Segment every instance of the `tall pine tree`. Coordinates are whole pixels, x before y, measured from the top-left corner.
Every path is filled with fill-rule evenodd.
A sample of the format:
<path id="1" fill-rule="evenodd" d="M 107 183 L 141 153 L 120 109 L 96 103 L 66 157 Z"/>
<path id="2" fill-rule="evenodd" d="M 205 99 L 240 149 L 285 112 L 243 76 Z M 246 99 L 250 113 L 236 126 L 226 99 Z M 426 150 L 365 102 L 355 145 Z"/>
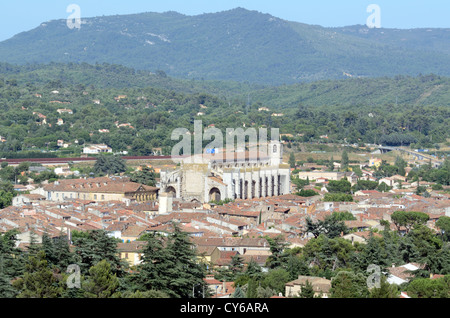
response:
<path id="1" fill-rule="evenodd" d="M 124 275 L 127 264 L 120 259 L 117 247 L 117 240 L 108 236 L 104 230 L 95 230 L 83 235 L 75 235 L 73 238 L 73 244 L 75 247 L 75 261 L 80 267 L 83 274 L 87 274 L 90 268 L 104 259 L 110 263 L 112 267 L 111 269 L 113 273 L 120 277 Z"/>
<path id="2" fill-rule="evenodd" d="M 168 274 L 169 268 L 173 266 L 171 257 L 170 259 L 168 251 L 165 247 L 165 238 L 156 233 L 151 233 L 145 236 L 146 244 L 142 251 L 141 262 L 138 267 L 138 272 L 134 275 L 135 279 L 136 289 L 142 292 L 154 290 L 164 292 L 168 291 L 169 279 Z M 170 292 L 170 296 L 174 295 Z"/>
<path id="3" fill-rule="evenodd" d="M 186 232 L 181 231 L 180 227 L 175 222 L 173 225 L 174 229 L 167 246 L 169 254 L 172 259 L 175 266 L 170 271 L 170 275 L 173 277 L 170 280 L 170 288 L 177 297 L 185 298 L 190 297 L 201 297 L 201 292 L 204 286 L 205 268 L 197 262 L 197 257 L 195 247 L 189 238 Z"/>
<path id="4" fill-rule="evenodd" d="M 205 268 L 197 262 L 197 256 L 193 245 L 189 239 L 187 233 L 181 231 L 178 225 L 174 224 L 174 232 L 167 237 L 156 234 L 150 234 L 146 236 L 147 243 L 143 251 L 142 262 L 139 266 L 136 280 L 139 291 L 155 290 L 163 292 L 174 298 L 181 298 L 202 297 L 205 286 L 203 279 L 205 276 Z"/>
<path id="5" fill-rule="evenodd" d="M 22 278 L 17 279 L 13 284 L 19 293 L 17 297 L 20 298 L 60 298 L 64 290 L 64 287 L 62 278 L 55 269 L 50 267 L 47 262 L 45 252 L 42 250 L 35 255 L 30 255 L 26 266 L 26 270 Z"/>
<path id="6" fill-rule="evenodd" d="M 105 260 L 103 260 L 94 266 L 89 269 L 89 274 L 86 280 L 83 282 L 82 287 L 85 292 L 85 296 L 88 298 L 118 298 L 122 295 L 118 292 L 119 284 L 119 280 L 116 275 L 112 272 L 110 263 Z"/>

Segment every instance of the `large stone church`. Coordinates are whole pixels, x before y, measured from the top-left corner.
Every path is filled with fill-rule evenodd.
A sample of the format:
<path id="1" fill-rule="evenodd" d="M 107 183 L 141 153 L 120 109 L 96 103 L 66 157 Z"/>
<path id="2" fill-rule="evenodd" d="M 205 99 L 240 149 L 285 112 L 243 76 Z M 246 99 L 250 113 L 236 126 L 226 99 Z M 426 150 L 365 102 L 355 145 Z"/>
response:
<path id="1" fill-rule="evenodd" d="M 196 200 L 203 203 L 228 199 L 250 199 L 276 196 L 290 193 L 290 166 L 282 163 L 283 145 L 278 141 L 270 141 L 266 147 L 264 155 L 258 152 L 256 156 L 251 152 L 247 151 L 243 153 L 236 152 L 232 154 L 232 161 L 229 154 L 223 153 L 203 154 L 191 156 L 180 160 L 180 164 L 176 169 L 161 171 L 160 178 L 160 194 L 168 193 L 175 198 L 191 201 Z"/>

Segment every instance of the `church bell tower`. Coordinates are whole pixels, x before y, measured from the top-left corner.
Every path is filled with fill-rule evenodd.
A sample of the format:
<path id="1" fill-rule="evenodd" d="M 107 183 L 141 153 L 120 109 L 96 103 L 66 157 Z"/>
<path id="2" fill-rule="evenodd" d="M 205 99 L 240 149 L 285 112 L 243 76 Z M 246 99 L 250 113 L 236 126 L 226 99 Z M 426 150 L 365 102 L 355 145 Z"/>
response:
<path id="1" fill-rule="evenodd" d="M 272 166 L 277 166 L 281 164 L 282 164 L 283 148 L 282 149 L 283 146 L 280 141 L 276 140 L 271 140 L 269 144 L 269 148 L 270 164 Z"/>

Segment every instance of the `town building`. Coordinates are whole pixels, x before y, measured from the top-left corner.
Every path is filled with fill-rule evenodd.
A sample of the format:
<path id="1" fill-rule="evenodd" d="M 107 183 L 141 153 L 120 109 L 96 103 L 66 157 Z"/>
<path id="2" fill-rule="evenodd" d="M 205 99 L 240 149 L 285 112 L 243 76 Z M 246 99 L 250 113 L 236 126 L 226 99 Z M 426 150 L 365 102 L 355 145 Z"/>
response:
<path id="1" fill-rule="evenodd" d="M 34 203 L 39 203 L 37 202 L 47 199 L 43 196 L 38 194 L 20 194 L 13 198 L 12 202 L 12 206 L 18 207 L 26 205 L 31 205 Z"/>
<path id="2" fill-rule="evenodd" d="M 83 153 L 86 154 L 91 154 L 108 153 L 112 153 L 112 148 L 104 144 L 97 144 L 93 145 L 90 145 L 83 148 Z"/>
<path id="3" fill-rule="evenodd" d="M 69 114 L 73 114 L 73 111 L 70 109 L 59 109 L 56 111 L 60 114 L 65 114 L 63 113 Z"/>
<path id="4" fill-rule="evenodd" d="M 74 179 L 59 180 L 32 191 L 31 193 L 43 195 L 47 200 L 56 201 L 63 201 L 73 199 L 77 199 L 99 201 L 135 201 L 142 202 L 156 200 L 158 195 L 158 188 L 140 184 L 134 182 L 130 182 L 128 178 L 114 177 L 102 177 L 98 178 Z"/>
<path id="5" fill-rule="evenodd" d="M 285 287 L 285 297 L 297 297 L 301 291 L 302 287 L 306 285 L 307 281 L 311 284 L 314 291 L 314 296 L 317 297 L 328 298 L 330 294 L 331 284 L 331 280 L 326 279 L 321 277 L 305 276 L 299 276 L 298 279 L 287 283 Z"/>
<path id="6" fill-rule="evenodd" d="M 309 179 L 311 181 L 315 181 L 320 180 L 322 183 L 325 179 L 326 180 L 338 181 L 344 178 L 349 181 L 352 185 L 356 184 L 358 180 L 357 175 L 353 172 L 338 172 L 328 171 L 314 170 L 312 171 L 300 171 L 298 174 L 299 179 L 305 180 Z"/>

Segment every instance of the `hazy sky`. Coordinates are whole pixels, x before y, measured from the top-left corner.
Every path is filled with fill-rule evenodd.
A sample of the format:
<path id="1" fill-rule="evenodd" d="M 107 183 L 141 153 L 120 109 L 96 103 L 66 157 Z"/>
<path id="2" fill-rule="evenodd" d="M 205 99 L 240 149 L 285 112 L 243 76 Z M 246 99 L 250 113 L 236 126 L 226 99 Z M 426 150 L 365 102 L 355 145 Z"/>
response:
<path id="1" fill-rule="evenodd" d="M 20 32 L 31 30 L 43 22 L 56 19 L 67 19 L 72 12 L 67 13 L 67 7 L 71 4 L 77 4 L 81 10 L 81 18 L 106 15 L 125 14 L 147 12 L 156 12 L 175 11 L 189 15 L 194 15 L 227 10 L 239 7 L 271 14 L 277 17 L 287 20 L 332 27 L 359 24 L 366 24 L 367 18 L 372 14 L 367 12 L 367 7 L 371 4 L 377 4 L 381 10 L 381 27 L 390 28 L 418 28 L 427 27 L 450 28 L 450 0 L 344 0 L 340 1 L 332 0 L 157 0 L 63 0 L 1 0 L 0 7 L 0 41 L 7 39 Z"/>

